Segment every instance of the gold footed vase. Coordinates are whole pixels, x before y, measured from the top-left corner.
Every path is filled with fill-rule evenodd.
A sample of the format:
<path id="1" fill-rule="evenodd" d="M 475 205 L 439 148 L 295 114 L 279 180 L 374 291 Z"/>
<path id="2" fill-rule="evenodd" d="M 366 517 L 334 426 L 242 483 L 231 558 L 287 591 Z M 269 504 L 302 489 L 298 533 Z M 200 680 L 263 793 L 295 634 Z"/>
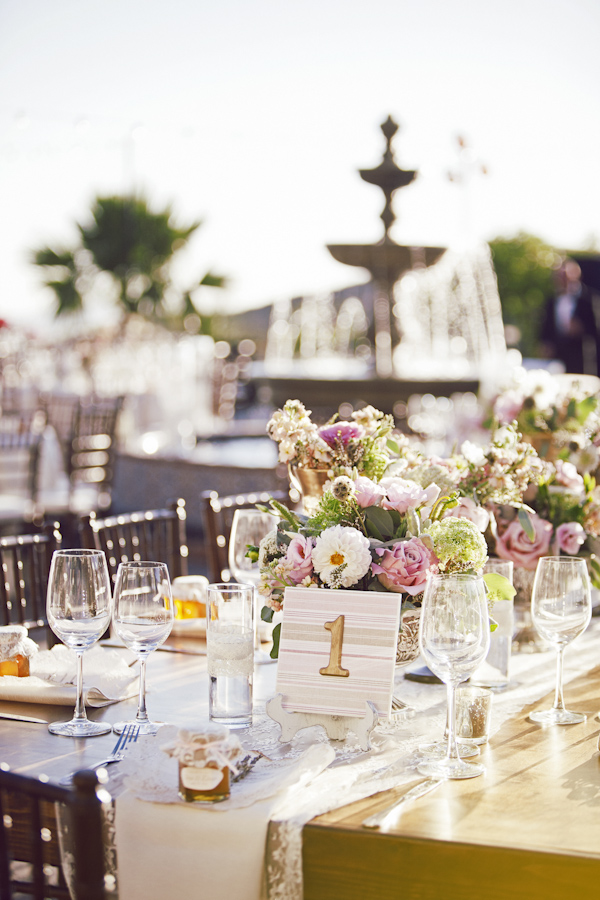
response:
<path id="1" fill-rule="evenodd" d="M 292 464 L 288 464 L 288 472 L 291 484 L 297 490 L 301 497 L 302 506 L 304 511 L 307 516 L 312 516 L 316 511 L 319 502 L 323 494 L 323 489 L 326 482 L 330 480 L 330 472 L 329 468 L 309 468 Z"/>

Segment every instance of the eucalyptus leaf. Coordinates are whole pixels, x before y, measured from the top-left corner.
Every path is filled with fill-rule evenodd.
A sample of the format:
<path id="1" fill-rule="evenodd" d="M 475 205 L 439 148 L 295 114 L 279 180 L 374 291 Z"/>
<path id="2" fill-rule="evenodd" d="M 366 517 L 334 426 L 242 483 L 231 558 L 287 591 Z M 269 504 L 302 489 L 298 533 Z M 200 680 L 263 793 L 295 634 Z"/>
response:
<path id="1" fill-rule="evenodd" d="M 368 507 L 365 511 L 365 518 L 367 523 L 372 523 L 381 535 L 392 535 L 395 529 L 393 519 L 389 511 L 376 507 Z"/>
<path id="2" fill-rule="evenodd" d="M 488 590 L 489 599 L 493 602 L 505 600 L 510 600 L 516 595 L 516 590 L 507 578 L 497 573 L 490 572 L 483 575 L 484 581 Z"/>
<path id="3" fill-rule="evenodd" d="M 535 539 L 535 530 L 529 514 L 525 508 L 521 507 L 518 511 L 518 519 L 529 540 L 533 543 Z"/>
<path id="4" fill-rule="evenodd" d="M 261 608 L 261 620 L 268 623 L 272 622 L 274 611 L 272 608 L 265 606 Z"/>
<path id="5" fill-rule="evenodd" d="M 270 653 L 270 657 L 274 659 L 278 659 L 280 638 L 281 627 L 281 623 L 278 623 L 273 629 L 272 637 L 273 641 L 273 646 Z"/>

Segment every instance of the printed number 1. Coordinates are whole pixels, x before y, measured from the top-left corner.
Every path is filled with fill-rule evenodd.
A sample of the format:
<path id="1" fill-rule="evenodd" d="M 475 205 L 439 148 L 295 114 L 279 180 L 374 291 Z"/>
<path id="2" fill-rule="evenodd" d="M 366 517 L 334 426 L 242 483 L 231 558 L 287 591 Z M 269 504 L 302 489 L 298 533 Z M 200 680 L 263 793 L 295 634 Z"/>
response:
<path id="1" fill-rule="evenodd" d="M 328 666 L 319 669 L 320 675 L 348 677 L 350 673 L 349 670 L 342 668 L 341 663 L 344 625 L 344 615 L 340 615 L 335 621 L 325 623 L 324 628 L 331 632 L 331 646 Z"/>

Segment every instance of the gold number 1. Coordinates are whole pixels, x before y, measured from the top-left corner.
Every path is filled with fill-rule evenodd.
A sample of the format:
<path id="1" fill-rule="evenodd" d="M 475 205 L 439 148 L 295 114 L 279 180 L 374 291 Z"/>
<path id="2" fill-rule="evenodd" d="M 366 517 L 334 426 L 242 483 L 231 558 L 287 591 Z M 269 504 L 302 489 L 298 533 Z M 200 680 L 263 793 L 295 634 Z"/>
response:
<path id="1" fill-rule="evenodd" d="M 331 645 L 329 662 L 327 666 L 319 669 L 320 675 L 349 677 L 350 671 L 341 667 L 341 662 L 344 626 L 344 615 L 340 615 L 335 621 L 325 623 L 324 628 L 331 632 Z"/>

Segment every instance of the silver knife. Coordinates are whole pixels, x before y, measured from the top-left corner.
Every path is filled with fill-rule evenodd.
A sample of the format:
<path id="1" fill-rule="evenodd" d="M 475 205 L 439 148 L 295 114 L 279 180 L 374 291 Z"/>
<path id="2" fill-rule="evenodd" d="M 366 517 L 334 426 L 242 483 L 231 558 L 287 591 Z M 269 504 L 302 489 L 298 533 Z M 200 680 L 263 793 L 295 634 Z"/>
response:
<path id="1" fill-rule="evenodd" d="M 0 719 L 7 719 L 24 722 L 28 722 L 38 724 L 42 724 L 49 725 L 48 721 L 39 718 L 31 717 L 10 713 L 0 713 Z"/>
<path id="2" fill-rule="evenodd" d="M 399 799 L 379 812 L 367 818 L 361 823 L 363 827 L 376 829 L 381 827 L 392 817 L 396 811 L 407 803 L 413 801 L 437 788 L 440 784 L 444 783 L 446 779 L 442 778 L 431 778 L 419 784 L 410 790 Z"/>

